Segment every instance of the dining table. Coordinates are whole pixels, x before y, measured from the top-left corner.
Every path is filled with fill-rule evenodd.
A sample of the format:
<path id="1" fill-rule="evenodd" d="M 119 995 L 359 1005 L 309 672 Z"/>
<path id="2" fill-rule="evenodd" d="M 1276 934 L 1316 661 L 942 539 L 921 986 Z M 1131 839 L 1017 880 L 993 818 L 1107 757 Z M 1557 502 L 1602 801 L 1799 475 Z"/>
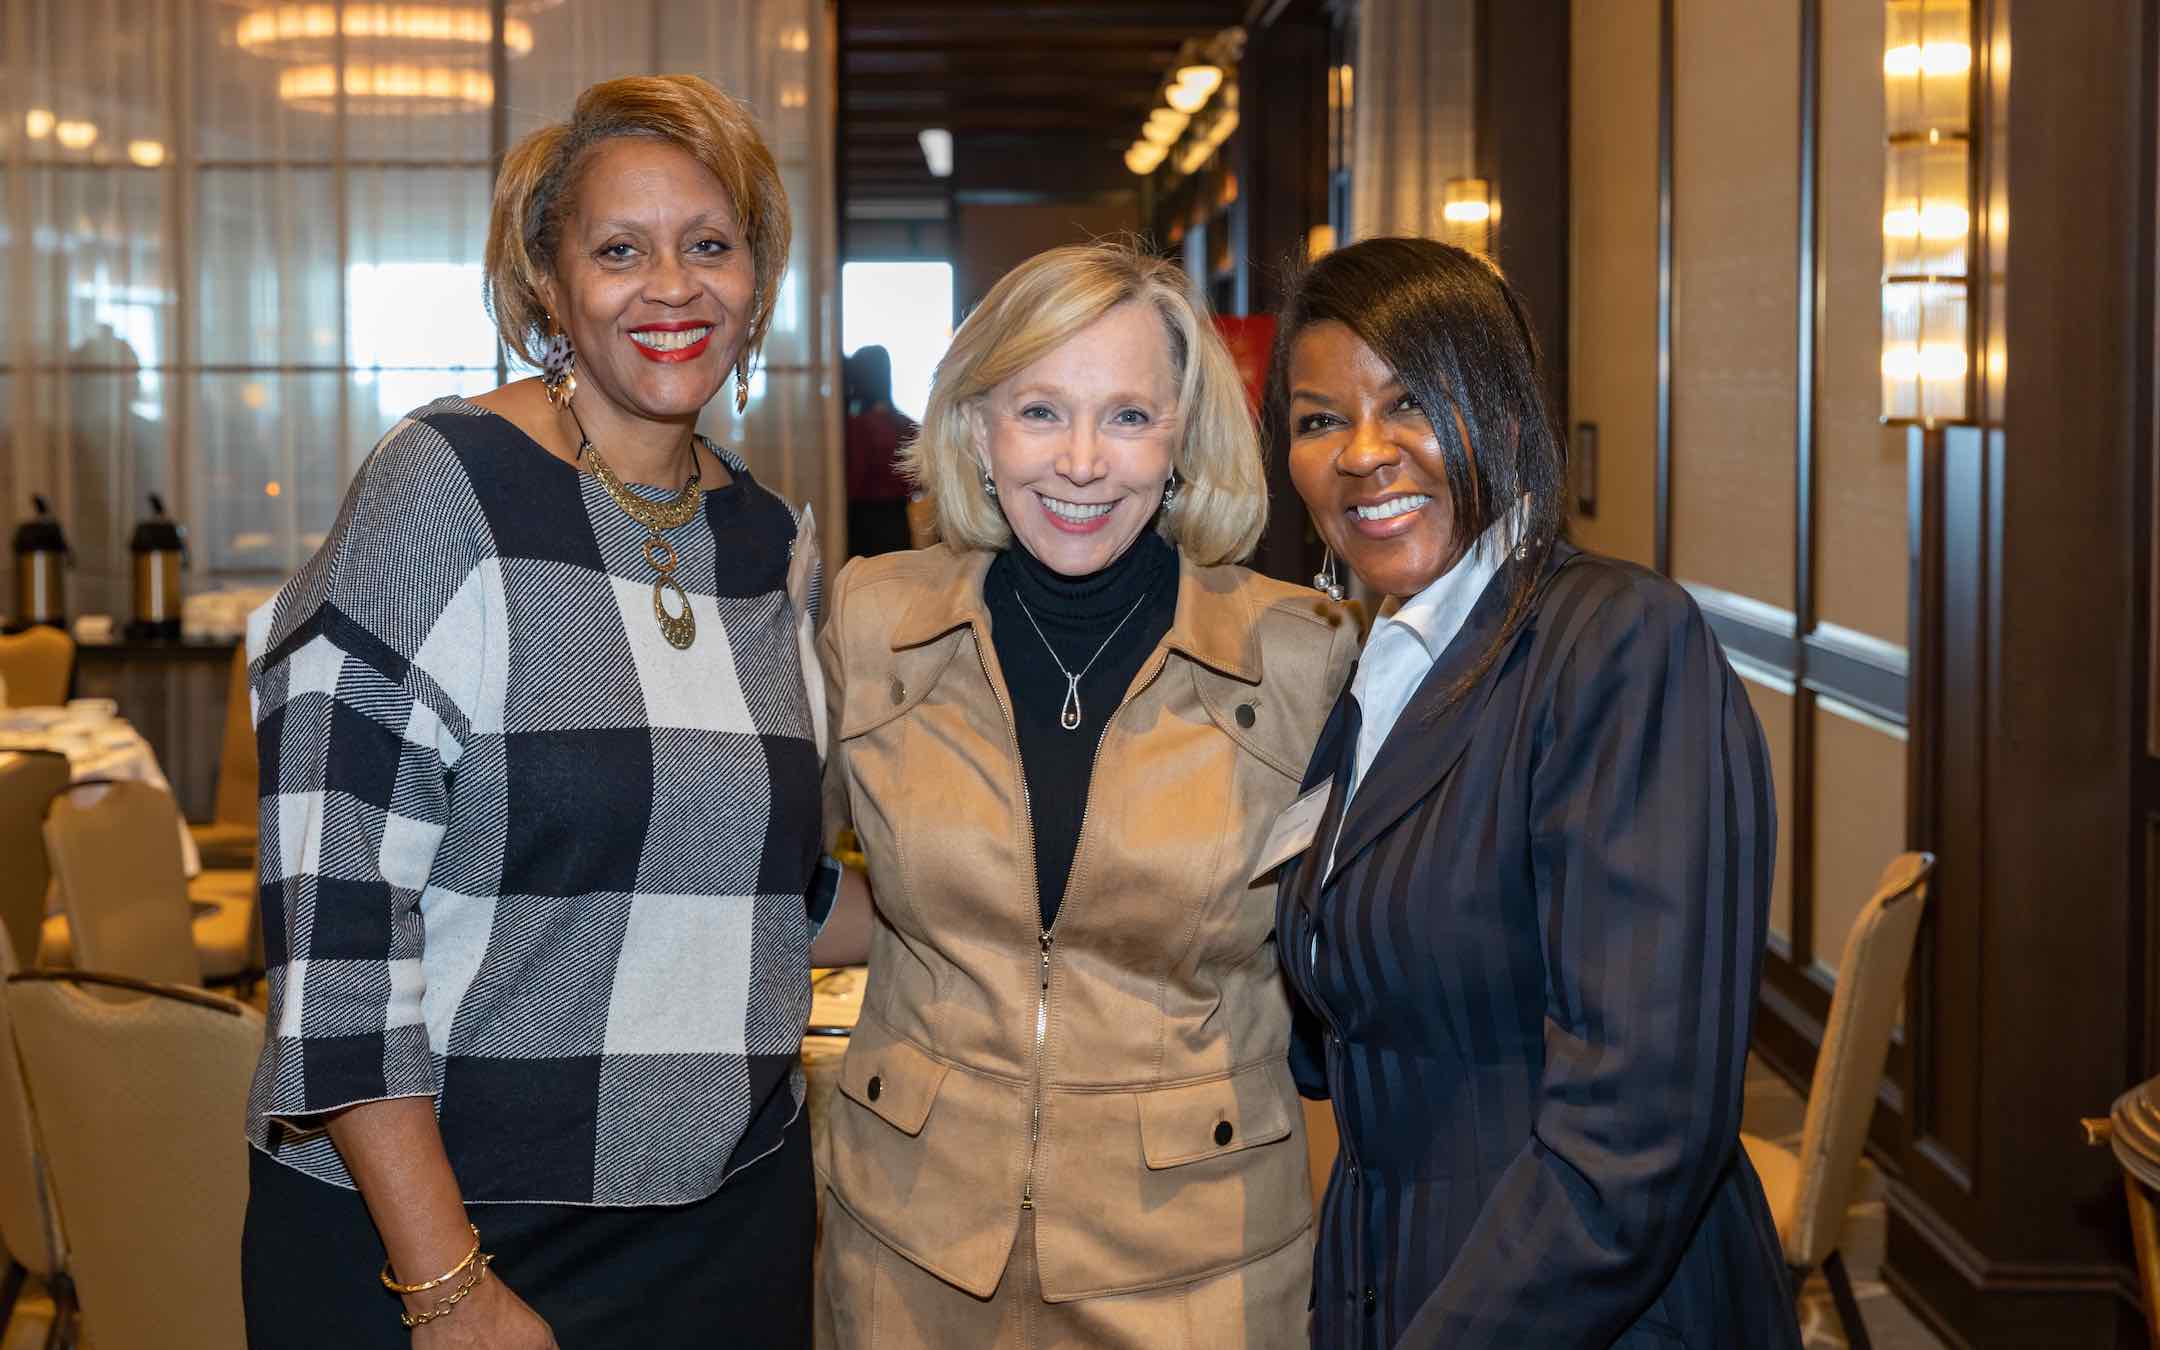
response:
<path id="1" fill-rule="evenodd" d="M 0 761 L 16 752 L 41 751 L 65 755 L 73 783 L 101 780 L 136 780 L 172 791 L 150 744 L 120 713 L 111 699 L 75 699 L 65 706 L 0 708 Z M 202 871 L 199 851 L 183 817 L 175 810 L 175 820 L 185 873 L 191 879 Z"/>

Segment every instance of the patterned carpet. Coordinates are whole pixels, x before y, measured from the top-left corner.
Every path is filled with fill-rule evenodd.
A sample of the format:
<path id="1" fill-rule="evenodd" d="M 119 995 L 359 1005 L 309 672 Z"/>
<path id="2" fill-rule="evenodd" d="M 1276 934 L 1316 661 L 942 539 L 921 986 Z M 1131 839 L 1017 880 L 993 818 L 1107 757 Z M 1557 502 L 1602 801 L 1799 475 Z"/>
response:
<path id="1" fill-rule="evenodd" d="M 1863 1177 L 1848 1215 L 1841 1247 L 1874 1350 L 1945 1350 L 1945 1346 L 1878 1278 L 1884 1247 L 1886 1220 L 1880 1182 L 1872 1163 L 1862 1159 Z M 1798 1147 L 1805 1110 L 1804 1099 L 1778 1076 L 1751 1058 L 1747 1086 L 1743 1128 L 1747 1132 L 1791 1148 Z M 1823 1350 L 1847 1346 L 1825 1281 L 1817 1274 L 1803 1289 L 1802 1323 L 1807 1350 Z"/>

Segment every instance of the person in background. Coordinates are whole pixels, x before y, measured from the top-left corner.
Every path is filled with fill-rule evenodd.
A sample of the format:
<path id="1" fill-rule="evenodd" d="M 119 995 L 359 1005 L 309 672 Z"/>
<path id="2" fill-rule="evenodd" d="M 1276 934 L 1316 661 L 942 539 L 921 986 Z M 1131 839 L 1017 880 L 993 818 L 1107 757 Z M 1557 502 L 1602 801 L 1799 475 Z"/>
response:
<path id="1" fill-rule="evenodd" d="M 1260 535 L 1267 503 L 1252 415 L 1227 353 L 1175 267 L 1116 244 L 1056 248 L 1012 270 L 964 323 L 938 369 L 922 437 L 906 452 L 910 475 L 932 489 L 944 545 L 851 563 L 838 582 L 820 649 L 835 740 L 826 775 L 828 828 L 854 827 L 868 861 L 868 892 L 853 873 L 827 932 L 859 931 L 871 957 L 867 991 L 837 1086 L 818 1304 L 823 1347 L 1289 1347 L 1303 1343 L 1312 1214 L 1301 1110 L 1287 1060 L 1291 1015 L 1274 949 L 1267 843 L 1354 648 L 1354 629 L 1317 596 L 1236 567 Z"/>
<path id="2" fill-rule="evenodd" d="M 912 547 L 907 506 L 912 490 L 900 466 L 900 451 L 917 434 L 916 424 L 892 405 L 890 354 L 884 346 L 871 343 L 845 358 L 847 401 L 845 436 L 848 502 L 847 521 L 849 552 L 855 556 L 873 556 Z"/>
<path id="3" fill-rule="evenodd" d="M 1522 305 L 1494 266 L 1473 254 L 1429 240 L 1378 238 L 1327 255 L 1293 286 L 1283 312 L 1263 419 L 1324 541 L 1373 592 L 1390 599 L 1313 756 L 1304 787 L 1323 808 L 1277 901 L 1280 948 L 1305 1013 L 1296 1055 L 1301 1088 L 1332 1099 L 1341 1142 L 1320 1225 L 1312 1343 L 1328 1350 L 1600 1350 L 1604 1347 L 1799 1347 L 1792 1294 L 1766 1198 L 1738 1138 L 1746 1060 L 1765 939 L 1777 831 L 1768 754 L 1748 696 L 1688 593 L 1653 571 L 1577 551 L 1562 539 L 1564 463 Z"/>
<path id="4" fill-rule="evenodd" d="M 798 612 L 817 588 L 789 556 L 815 546 L 738 455 L 695 434 L 698 415 L 732 381 L 740 401 L 787 263 L 790 213 L 776 164 L 744 106 L 695 76 L 620 79 L 586 89 L 569 117 L 514 146 L 497 177 L 486 257 L 489 306 L 507 350 L 545 372 L 472 399 L 440 398 L 394 426 L 358 473 L 328 542 L 249 624 L 261 765 L 261 871 L 271 1028 L 248 1108 L 252 1176 L 242 1266 L 251 1347 L 803 1346 L 809 1338 L 814 1199 L 798 1057 L 821 865 L 818 746 L 797 640 Z"/>

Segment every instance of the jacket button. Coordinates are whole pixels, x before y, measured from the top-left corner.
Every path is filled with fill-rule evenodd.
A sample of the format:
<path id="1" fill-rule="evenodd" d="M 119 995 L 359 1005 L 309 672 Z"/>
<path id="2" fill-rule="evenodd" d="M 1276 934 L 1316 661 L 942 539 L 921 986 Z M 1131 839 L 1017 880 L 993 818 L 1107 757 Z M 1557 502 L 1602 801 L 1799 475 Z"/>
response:
<path id="1" fill-rule="evenodd" d="M 1234 1129 L 1231 1123 L 1227 1121 L 1222 1121 L 1217 1124 L 1213 1133 L 1214 1141 L 1218 1146 L 1227 1146 L 1234 1136 Z"/>
<path id="2" fill-rule="evenodd" d="M 1256 709 L 1254 704 L 1247 702 L 1237 706 L 1234 715 L 1236 720 L 1241 727 L 1249 729 L 1254 726 L 1256 719 Z"/>
<path id="3" fill-rule="evenodd" d="M 902 704 L 905 700 L 907 692 L 904 683 L 896 677 L 891 681 L 890 690 L 891 702 L 896 706 Z"/>
<path id="4" fill-rule="evenodd" d="M 870 1101 L 875 1102 L 880 1098 L 882 1088 L 881 1077 L 874 1074 L 868 1081 L 866 1087 L 866 1095 Z"/>
<path id="5" fill-rule="evenodd" d="M 1362 1300 L 1366 1316 L 1375 1316 L 1377 1309 L 1377 1300 L 1375 1287 L 1368 1286 L 1363 1289 Z"/>

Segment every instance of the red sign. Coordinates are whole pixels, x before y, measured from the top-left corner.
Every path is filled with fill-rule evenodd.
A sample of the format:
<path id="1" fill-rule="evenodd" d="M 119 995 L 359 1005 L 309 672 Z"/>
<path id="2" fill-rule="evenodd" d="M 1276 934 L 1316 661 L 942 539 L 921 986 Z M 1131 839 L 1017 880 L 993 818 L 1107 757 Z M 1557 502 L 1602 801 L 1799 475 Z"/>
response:
<path id="1" fill-rule="evenodd" d="M 1217 315 L 1214 321 L 1236 364 L 1256 414 L 1260 407 L 1266 382 L 1276 328 L 1274 315 L 1235 316 Z"/>

